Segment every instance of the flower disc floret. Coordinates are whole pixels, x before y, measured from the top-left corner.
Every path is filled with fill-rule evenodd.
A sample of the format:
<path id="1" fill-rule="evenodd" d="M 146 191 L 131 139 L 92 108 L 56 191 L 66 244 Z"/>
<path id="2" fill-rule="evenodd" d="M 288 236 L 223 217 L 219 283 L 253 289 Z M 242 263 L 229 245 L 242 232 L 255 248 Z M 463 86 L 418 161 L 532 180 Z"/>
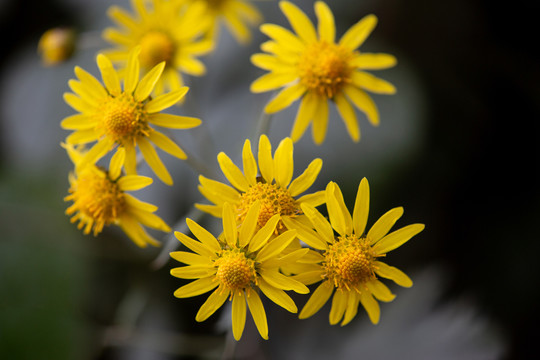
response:
<path id="1" fill-rule="evenodd" d="M 131 94 L 122 93 L 118 97 L 111 96 L 104 99 L 102 104 L 99 109 L 97 117 L 102 121 L 103 130 L 103 134 L 113 139 L 116 143 L 123 144 L 129 142 L 133 143 L 138 136 L 148 136 L 151 130 L 148 124 L 148 114 L 144 107 L 144 102 L 136 101 Z"/>
<path id="2" fill-rule="evenodd" d="M 253 259 L 246 257 L 245 253 L 236 249 L 224 250 L 220 257 L 215 262 L 215 266 L 217 266 L 217 271 L 216 276 L 219 282 L 225 286 L 228 290 L 233 291 L 241 290 L 249 287 L 252 283 L 256 283 L 256 278 L 257 276 Z"/>
<path id="3" fill-rule="evenodd" d="M 141 50 L 140 57 L 141 65 L 147 68 L 151 68 L 163 61 L 169 63 L 174 58 L 175 50 L 175 46 L 174 42 L 169 35 L 161 31 L 149 31 L 141 37 L 140 42 Z"/>

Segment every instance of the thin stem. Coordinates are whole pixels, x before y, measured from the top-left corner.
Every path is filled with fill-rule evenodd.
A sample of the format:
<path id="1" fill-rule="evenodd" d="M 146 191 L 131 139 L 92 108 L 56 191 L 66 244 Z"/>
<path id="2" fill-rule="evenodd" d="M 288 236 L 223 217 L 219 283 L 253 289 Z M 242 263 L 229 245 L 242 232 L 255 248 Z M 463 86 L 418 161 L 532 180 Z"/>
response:
<path id="1" fill-rule="evenodd" d="M 181 243 L 175 238 L 173 231 L 164 237 L 163 241 L 164 245 L 159 253 L 150 265 L 151 270 L 159 270 L 167 263 L 170 258 L 169 253 L 176 250 Z M 189 230 L 186 221 L 187 217 L 197 222 L 207 213 L 202 212 L 196 208 L 194 206 L 188 213 L 187 215 L 179 220 L 172 226 L 174 230 L 183 233 L 187 232 Z"/>

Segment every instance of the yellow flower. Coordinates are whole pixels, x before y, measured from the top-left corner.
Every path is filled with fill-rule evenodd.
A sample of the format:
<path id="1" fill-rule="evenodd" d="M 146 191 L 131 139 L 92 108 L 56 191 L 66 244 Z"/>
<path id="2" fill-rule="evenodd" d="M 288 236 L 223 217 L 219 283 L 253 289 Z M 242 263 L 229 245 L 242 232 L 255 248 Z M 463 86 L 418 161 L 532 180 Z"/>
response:
<path id="1" fill-rule="evenodd" d="M 54 28 L 46 31 L 41 37 L 38 44 L 38 53 L 41 55 L 44 65 L 49 66 L 56 65 L 70 58 L 75 49 L 76 35 L 74 29 L 64 28 Z"/>
<path id="2" fill-rule="evenodd" d="M 287 231 L 269 241 L 274 233 L 279 217 L 275 216 L 263 227 L 257 231 L 257 220 L 261 206 L 259 202 L 255 202 L 248 212 L 244 223 L 238 228 L 232 207 L 228 204 L 223 205 L 223 234 L 220 241 L 195 222 L 187 218 L 187 224 L 199 242 L 179 232 L 175 232 L 176 237 L 188 248 L 195 253 L 181 251 L 171 252 L 171 258 L 188 265 L 172 269 L 170 274 L 176 277 L 196 280 L 176 290 L 174 296 L 181 298 L 196 296 L 217 288 L 200 308 L 196 316 L 197 321 L 202 322 L 212 315 L 227 299 L 232 300 L 232 327 L 234 338 L 239 341 L 243 332 L 246 318 L 246 301 L 259 333 L 264 339 L 268 339 L 268 326 L 265 311 L 259 295 L 259 290 L 275 303 L 293 313 L 297 313 L 297 307 L 284 290 L 290 290 L 304 294 L 309 292 L 306 286 L 295 280 L 280 273 L 279 268 L 282 262 L 294 261 L 305 253 L 304 248 L 279 258 L 280 253 L 296 238 L 296 230 Z"/>
<path id="3" fill-rule="evenodd" d="M 170 185 L 173 181 L 168 171 L 160 159 L 151 142 L 164 151 L 180 159 L 187 159 L 186 154 L 177 144 L 150 125 L 154 125 L 176 129 L 185 129 L 197 126 L 202 122 L 196 118 L 159 113 L 177 102 L 188 92 L 187 86 L 151 99 L 150 94 L 165 66 L 164 61 L 155 66 L 139 81 L 139 62 L 137 57 L 141 47 L 137 47 L 130 54 L 122 91 L 120 84 L 119 77 L 110 60 L 102 54 L 97 55 L 97 62 L 105 85 L 104 88 L 98 80 L 81 68 L 75 66 L 75 72 L 79 81 L 72 79 L 68 83 L 74 93 L 64 93 L 64 101 L 80 113 L 66 118 L 60 123 L 63 129 L 76 130 L 66 138 L 66 143 L 75 145 L 98 141 L 86 154 L 80 162 L 93 164 L 116 146 L 117 150 L 114 156 L 119 156 L 119 151 L 125 151 L 125 158 L 119 166 L 124 166 L 128 175 L 136 175 L 136 146 L 140 147 L 143 157 L 158 177 L 165 183 Z"/>
<path id="4" fill-rule="evenodd" d="M 210 39 L 203 39 L 202 35 L 206 32 L 210 24 L 209 20 L 204 18 L 205 8 L 203 3 L 195 3 L 190 6 L 185 6 L 178 1 L 156 0 L 149 1 L 139 0 L 133 0 L 132 5 L 134 12 L 133 16 L 118 6 L 111 6 L 108 11 L 110 18 L 118 24 L 119 28 L 107 28 L 103 33 L 103 38 L 117 47 L 104 52 L 113 61 L 120 61 L 125 63 L 129 56 L 129 52 L 136 46 L 141 46 L 140 60 L 143 70 L 147 71 L 164 60 L 166 65 L 162 76 L 156 84 L 156 93 L 160 94 L 167 90 L 179 90 L 183 85 L 182 73 L 198 76 L 203 75 L 206 70 L 204 64 L 195 57 L 211 52 L 214 42 Z M 152 5 L 150 9 L 147 7 L 148 3 Z"/>
<path id="5" fill-rule="evenodd" d="M 217 217 L 221 216 L 223 205 L 228 202 L 233 206 L 239 224 L 244 220 L 249 209 L 254 202 L 260 201 L 261 207 L 258 222 L 259 226 L 263 226 L 275 215 L 279 215 L 281 221 L 278 226 L 278 232 L 283 229 L 283 224 L 290 229 L 295 228 L 297 222 L 294 218 L 301 215 L 301 204 L 306 203 L 316 206 L 324 203 L 324 190 L 296 198 L 311 186 L 320 172 L 322 165 L 322 160 L 318 158 L 313 160 L 301 175 L 291 182 L 294 168 L 293 157 L 293 144 L 290 138 L 283 139 L 276 150 L 273 159 L 271 145 L 266 135 L 262 135 L 259 140 L 258 157 L 258 166 L 251 149 L 251 144 L 249 140 L 245 141 L 242 154 L 243 166 L 243 173 L 225 153 L 221 152 L 217 158 L 222 171 L 233 187 L 227 185 L 220 182 L 208 179 L 203 176 L 199 176 L 200 185 L 199 190 L 205 197 L 215 205 L 194 204 L 196 207 Z"/>
<path id="6" fill-rule="evenodd" d="M 357 50 L 373 30 L 378 20 L 374 15 L 366 16 L 347 31 L 336 44 L 335 39 L 334 15 L 323 1 L 315 1 L 315 10 L 318 20 L 317 31 L 307 16 L 295 5 L 286 1 L 281 1 L 280 6 L 296 34 L 280 26 L 272 24 L 263 24 L 260 30 L 272 39 L 262 44 L 260 48 L 268 54 L 254 54 L 251 59 L 253 64 L 270 72 L 255 80 L 250 87 L 252 92 L 264 92 L 284 87 L 265 107 L 265 113 L 275 113 L 287 107 L 298 99 L 302 98 L 291 134 L 293 141 L 299 140 L 311 122 L 314 142 L 321 145 L 326 135 L 328 119 L 328 100 L 333 101 L 352 139 L 357 142 L 360 138 L 360 130 L 353 105 L 365 114 L 373 125 L 379 125 L 379 115 L 376 105 L 366 91 L 382 94 L 392 94 L 396 92 L 393 85 L 364 71 L 389 68 L 396 64 L 396 58 L 390 54 L 372 53 L 362 53 Z"/>
<path id="7" fill-rule="evenodd" d="M 210 38 L 217 39 L 218 36 L 219 24 L 222 20 L 236 40 L 241 43 L 246 43 L 250 41 L 252 35 L 247 25 L 254 25 L 262 22 L 262 16 L 258 10 L 247 1 L 241 0 L 183 0 L 192 3 L 203 1 L 206 5 L 206 9 L 205 16 L 211 21 Z"/>
<path id="8" fill-rule="evenodd" d="M 298 237 L 322 253 L 317 262 L 296 278 L 306 284 L 311 284 L 322 281 L 299 314 L 300 319 L 308 318 L 317 312 L 334 293 L 329 319 L 332 326 L 342 320 L 341 326 L 348 324 L 356 315 L 359 302 L 365 308 L 373 324 L 379 323 L 380 309 L 376 299 L 382 301 L 392 301 L 395 296 L 377 277 L 389 278 L 399 285 L 406 287 L 413 286 L 410 278 L 398 269 L 383 263 L 379 259 L 406 242 L 424 229 L 424 224 L 412 224 L 395 231 L 388 233 L 403 213 L 403 207 L 398 207 L 390 210 L 379 219 L 365 235 L 364 233 L 369 213 L 369 182 L 364 178 L 359 185 L 352 217 L 345 205 L 341 191 L 335 183 L 330 182 L 326 189 L 326 201 L 330 223 L 315 209 L 306 203 L 301 207 L 310 220 L 315 230 L 298 230 Z M 333 235 L 336 230 L 337 236 Z"/>
<path id="9" fill-rule="evenodd" d="M 161 244 L 145 231 L 141 224 L 165 232 L 171 232 L 170 227 L 159 217 L 153 213 L 157 210 L 156 206 L 139 200 L 125 192 L 142 189 L 152 183 L 152 179 L 147 177 L 134 175 L 120 176 L 120 169 L 118 163 L 125 152 L 120 152 L 121 156 L 117 157 L 111 162 L 110 171 L 106 171 L 92 164 L 81 165 L 84 154 L 69 145 L 65 145 L 67 152 L 75 166 L 75 171 L 69 175 L 70 189 L 70 195 L 66 196 L 64 200 L 74 202 L 66 211 L 66 215 L 72 215 L 71 222 L 79 221 L 78 228 L 83 230 L 84 234 L 88 234 L 93 230 L 94 236 L 98 235 L 104 227 L 113 224 L 119 226 L 140 248 L 149 245 L 158 246 Z"/>

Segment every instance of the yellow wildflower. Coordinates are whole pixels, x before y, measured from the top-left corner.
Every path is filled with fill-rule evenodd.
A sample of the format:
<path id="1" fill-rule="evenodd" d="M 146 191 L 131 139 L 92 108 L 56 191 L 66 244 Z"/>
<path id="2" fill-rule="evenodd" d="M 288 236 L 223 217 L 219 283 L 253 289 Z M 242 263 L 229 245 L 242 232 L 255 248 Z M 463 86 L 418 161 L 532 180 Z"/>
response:
<path id="1" fill-rule="evenodd" d="M 159 217 L 153 213 L 157 210 L 156 206 L 139 200 L 125 192 L 142 189 L 152 183 L 152 179 L 147 177 L 134 175 L 120 176 L 120 168 L 119 163 L 124 153 L 123 151 L 111 163 L 110 171 L 106 171 L 92 164 L 81 165 L 84 154 L 74 149 L 71 145 L 66 145 L 67 152 L 75 166 L 75 171 L 69 175 L 70 193 L 64 200 L 74 202 L 66 211 L 66 215 L 72 215 L 71 222 L 79 221 L 78 228 L 83 229 L 84 235 L 93 232 L 94 236 L 98 235 L 106 225 L 118 225 L 140 248 L 149 245 L 157 246 L 161 244 L 145 231 L 141 224 L 165 232 L 171 232 L 170 227 Z"/>
<path id="2" fill-rule="evenodd" d="M 139 64 L 138 55 L 141 49 L 137 46 L 130 54 L 123 89 L 120 85 L 119 77 L 110 60 L 102 54 L 97 55 L 97 63 L 101 73 L 105 88 L 98 80 L 81 68 L 75 66 L 75 73 L 80 81 L 70 80 L 69 85 L 74 93 L 64 93 L 64 100 L 79 113 L 63 119 L 61 126 L 65 129 L 76 130 L 66 138 L 66 143 L 75 145 L 98 141 L 86 154 L 82 162 L 93 164 L 116 146 L 117 150 L 114 156 L 118 156 L 119 151 L 125 151 L 125 158 L 122 163 L 128 175 L 136 174 L 136 153 L 135 146 L 139 147 L 145 160 L 159 178 L 168 185 L 173 183 L 171 176 L 159 157 L 151 142 L 164 151 L 180 159 L 187 159 L 186 154 L 179 146 L 165 135 L 150 126 L 154 125 L 176 129 L 185 129 L 197 126 L 202 122 L 196 118 L 159 113 L 178 102 L 188 91 L 187 86 L 151 99 L 150 95 L 165 66 L 164 61 L 155 66 L 139 81 Z"/>
<path id="3" fill-rule="evenodd" d="M 379 323 L 380 309 L 376 299 L 382 301 L 392 301 L 395 296 L 377 277 L 389 278 L 399 285 L 406 287 L 412 286 L 412 280 L 400 270 L 378 260 L 406 242 L 424 229 L 424 224 L 412 224 L 395 231 L 388 233 L 403 213 L 403 207 L 394 208 L 385 214 L 364 234 L 367 222 L 369 209 L 369 182 L 364 178 L 359 185 L 352 217 L 345 205 L 341 191 L 335 183 L 330 182 L 326 189 L 326 201 L 330 223 L 314 208 L 304 203 L 302 208 L 315 230 L 298 229 L 299 238 L 308 242 L 310 246 L 321 252 L 314 264 L 305 267 L 306 272 L 295 277 L 307 285 L 322 281 L 299 314 L 300 319 L 308 318 L 317 312 L 328 300 L 334 294 L 329 318 L 330 324 L 334 325 L 341 321 L 342 326 L 350 322 L 357 314 L 358 306 L 361 302 L 373 324 Z M 336 230 L 337 236 L 333 235 Z"/>
<path id="4" fill-rule="evenodd" d="M 363 53 L 357 50 L 371 33 L 377 22 L 375 15 L 368 15 L 350 28 L 336 44 L 335 39 L 335 27 L 333 13 L 323 1 L 315 1 L 315 10 L 318 20 L 317 31 L 306 15 L 295 5 L 287 1 L 280 1 L 280 6 L 296 34 L 280 26 L 272 24 L 263 24 L 260 30 L 272 39 L 262 44 L 260 48 L 268 54 L 254 54 L 251 59 L 253 64 L 271 72 L 262 76 L 252 83 L 251 92 L 264 92 L 284 87 L 264 108 L 265 113 L 275 113 L 287 107 L 301 97 L 301 101 L 291 133 L 291 137 L 296 143 L 301 137 L 311 122 L 314 142 L 320 144 L 325 140 L 329 115 L 328 100 L 333 101 L 352 139 L 358 142 L 360 138 L 360 130 L 353 105 L 365 114 L 370 122 L 375 126 L 379 124 L 379 115 L 376 105 L 366 91 L 382 94 L 392 94 L 396 91 L 393 85 L 364 71 L 389 68 L 396 64 L 396 58 L 390 54 L 372 53 Z"/>
<path id="5" fill-rule="evenodd" d="M 261 337 L 268 340 L 268 325 L 265 311 L 259 295 L 259 290 L 275 303 L 293 313 L 298 312 L 293 300 L 284 291 L 289 290 L 305 294 L 309 291 L 305 285 L 279 272 L 281 262 L 294 261 L 305 253 L 304 248 L 280 258 L 280 253 L 296 238 L 296 230 L 287 231 L 269 241 L 274 232 L 279 219 L 277 214 L 257 231 L 257 221 L 261 207 L 260 202 L 255 202 L 248 212 L 242 225 L 238 228 L 233 208 L 228 204 L 224 204 L 222 217 L 223 233 L 219 240 L 195 222 L 188 218 L 187 223 L 191 231 L 199 241 L 193 239 L 179 232 L 175 232 L 176 237 L 194 253 L 181 251 L 171 252 L 171 258 L 188 265 L 172 269 L 170 274 L 176 277 L 196 280 L 175 290 L 174 296 L 181 298 L 196 296 L 215 289 L 198 311 L 195 319 L 200 322 L 204 321 L 220 308 L 227 299 L 232 302 L 232 327 L 234 338 L 239 341 L 243 333 L 246 317 L 246 301 Z"/>
<path id="6" fill-rule="evenodd" d="M 162 75 L 156 84 L 155 94 L 160 94 L 167 90 L 177 90 L 181 88 L 184 82 L 181 73 L 197 76 L 203 75 L 206 70 L 204 64 L 195 57 L 211 52 L 213 48 L 213 41 L 209 39 L 203 39 L 202 35 L 206 32 L 210 24 L 209 20 L 204 18 L 205 8 L 203 3 L 198 3 L 188 6 L 178 1 L 156 0 L 147 1 L 141 0 L 132 0 L 132 7 L 134 11 L 133 16 L 120 7 L 114 5 L 109 8 L 108 14 L 112 20 L 118 24 L 119 28 L 107 28 L 103 33 L 103 38 L 117 47 L 103 52 L 113 61 L 126 62 L 132 49 L 137 46 L 141 46 L 140 61 L 143 70 L 148 71 L 164 60 L 165 66 Z M 151 4 L 150 9 L 146 6 Z"/>
<path id="7" fill-rule="evenodd" d="M 298 221 L 293 218 L 301 215 L 301 204 L 306 203 L 317 206 L 324 202 L 324 191 L 297 197 L 307 190 L 315 181 L 322 167 L 322 160 L 318 158 L 313 160 L 308 166 L 304 173 L 291 182 L 294 168 L 293 155 L 293 144 L 290 138 L 282 139 L 272 158 L 271 145 L 266 135 L 262 135 L 259 140 L 258 155 L 258 165 L 252 152 L 250 140 L 245 141 L 242 154 L 243 166 L 243 173 L 225 153 L 221 152 L 217 158 L 222 171 L 233 187 L 227 185 L 220 182 L 208 179 L 200 174 L 199 179 L 200 183 L 199 190 L 213 205 L 195 204 L 196 207 L 217 217 L 221 216 L 223 205 L 228 202 L 233 206 L 239 224 L 243 221 L 248 210 L 254 202 L 260 201 L 261 209 L 258 220 L 259 226 L 263 226 L 275 215 L 279 215 L 281 221 L 278 227 L 278 231 L 282 230 L 284 224 L 288 229 L 295 228 Z"/>
<path id="8" fill-rule="evenodd" d="M 74 30 L 69 28 L 54 28 L 46 31 L 41 37 L 38 44 L 38 52 L 41 56 L 44 65 L 49 66 L 56 65 L 70 58 L 72 55 L 75 49 L 76 34 Z"/>

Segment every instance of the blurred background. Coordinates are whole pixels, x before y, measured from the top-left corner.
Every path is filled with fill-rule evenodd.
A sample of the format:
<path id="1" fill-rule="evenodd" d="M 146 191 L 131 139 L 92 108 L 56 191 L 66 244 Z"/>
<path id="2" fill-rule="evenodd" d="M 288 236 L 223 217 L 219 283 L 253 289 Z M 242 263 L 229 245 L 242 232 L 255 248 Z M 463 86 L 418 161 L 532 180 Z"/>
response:
<path id="1" fill-rule="evenodd" d="M 230 341 L 227 307 L 203 323 L 195 323 L 195 313 L 208 295 L 178 300 L 171 294 L 185 282 L 169 275 L 170 269 L 180 265 L 166 257 L 177 241 L 158 233 L 165 249 L 138 249 L 123 233 L 112 227 L 97 237 L 82 235 L 64 214 L 71 163 L 59 144 L 69 133 L 58 126 L 61 120 L 75 112 L 61 100 L 76 64 L 98 76 L 95 54 L 108 46 L 100 37 L 101 30 L 112 24 L 105 11 L 112 3 L 130 9 L 129 1 L 33 0 L 0 0 L 0 28 L 3 35 L 0 74 L 0 359 L 217 359 L 221 358 L 258 359 L 528 359 L 537 354 L 536 333 L 540 295 L 539 237 L 536 222 L 540 215 L 538 138 L 540 68 L 537 47 L 537 2 L 519 0 L 512 3 L 475 0 L 434 1 L 400 0 L 328 1 L 336 19 L 338 37 L 365 14 L 375 13 L 380 23 L 360 50 L 395 54 L 399 62 L 395 68 L 373 73 L 395 84 L 399 92 L 392 96 L 373 96 L 381 112 L 381 125 L 375 129 L 359 114 L 362 141 L 353 144 L 334 110 L 325 144 L 315 147 L 308 132 L 295 146 L 295 176 L 299 175 L 314 157 L 323 158 L 323 171 L 310 191 L 322 189 L 331 179 L 339 184 L 351 208 L 360 178 L 368 177 L 371 190 L 370 224 L 390 208 L 403 205 L 405 212 L 397 227 L 421 221 L 427 228 L 386 260 L 409 274 L 416 284 L 408 290 L 389 285 L 398 296 L 393 302 L 381 304 L 381 322 L 373 327 L 363 311 L 346 327 L 328 325 L 329 303 L 315 316 L 304 321 L 267 302 L 270 340 L 261 340 L 249 316 L 241 342 Z M 248 85 L 264 72 L 248 62 L 266 37 L 253 27 L 253 39 L 248 46 L 239 45 L 224 28 L 215 52 L 201 59 L 208 66 L 205 77 L 186 77 L 190 90 L 184 105 L 171 111 L 203 119 L 203 127 L 173 133 L 182 146 L 211 169 L 217 170 L 216 153 L 224 151 L 239 164 L 243 140 L 254 137 L 261 111 L 271 94 L 250 94 Z M 179 231 L 184 215 L 200 216 L 191 210 L 194 202 L 204 202 L 197 189 L 197 173 L 187 163 L 163 155 L 175 182 L 172 188 L 157 182 L 134 195 L 159 206 L 158 214 Z M 82 46 L 69 61 L 55 67 L 43 67 L 35 49 L 42 32 L 56 26 L 72 26 L 84 34 Z M 275 147 L 290 131 L 298 104 L 274 116 L 268 135 Z M 267 21 L 288 26 L 275 1 L 255 1 Z M 294 1 L 314 20 L 313 0 Z M 199 221 L 218 230 L 217 220 L 207 216 Z M 300 308 L 308 297 L 297 296 L 295 300 Z"/>

